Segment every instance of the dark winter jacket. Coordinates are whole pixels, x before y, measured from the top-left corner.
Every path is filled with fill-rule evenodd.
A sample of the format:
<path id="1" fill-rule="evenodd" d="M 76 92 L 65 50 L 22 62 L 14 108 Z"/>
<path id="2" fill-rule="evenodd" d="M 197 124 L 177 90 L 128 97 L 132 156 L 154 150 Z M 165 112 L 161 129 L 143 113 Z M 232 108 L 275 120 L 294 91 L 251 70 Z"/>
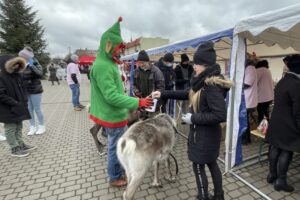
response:
<path id="1" fill-rule="evenodd" d="M 43 75 L 43 71 L 42 67 L 38 62 L 36 59 L 33 63 L 34 64 L 27 64 L 25 69 L 22 74 L 22 77 L 26 91 L 27 95 L 34 94 L 38 94 L 43 92 L 42 84 L 41 83 L 40 79 L 41 79 Z"/>
<path id="2" fill-rule="evenodd" d="M 50 65 L 49 69 L 50 75 L 49 80 L 52 81 L 57 81 L 58 79 L 56 73 L 57 75 L 57 69 L 54 65 Z"/>
<path id="3" fill-rule="evenodd" d="M 191 116 L 192 125 L 190 125 L 190 131 L 188 139 L 188 156 L 190 160 L 196 163 L 203 164 L 209 163 L 216 160 L 219 154 L 220 145 L 221 139 L 221 130 L 220 123 L 226 121 L 226 109 L 225 98 L 227 92 L 231 86 L 231 81 L 222 79 L 224 78 L 219 74 L 215 74 L 212 76 L 207 76 L 201 88 L 200 99 L 198 102 L 198 107 L 199 111 L 195 113 L 191 108 L 192 118 Z M 193 91 L 192 90 L 170 91 L 162 91 L 161 98 L 185 100 L 189 99 L 189 94 Z"/>
<path id="4" fill-rule="evenodd" d="M 187 66 L 182 66 L 184 65 L 180 64 L 176 66 L 175 71 L 175 75 L 176 77 L 175 82 L 176 90 L 183 90 L 188 88 L 185 88 L 185 85 L 190 86 L 190 80 L 192 76 L 193 71 L 193 67 L 192 66 L 188 64 Z M 183 68 L 186 68 L 188 71 L 188 78 L 187 80 L 185 79 L 184 78 L 183 72 Z"/>
<path id="5" fill-rule="evenodd" d="M 24 88 L 22 83 L 22 79 L 20 73 L 21 70 L 24 70 L 25 66 L 25 61 L 23 58 L 10 56 L 9 55 L 0 56 L 0 66 L 1 70 L 0 75 L 0 123 L 15 123 L 20 122 L 24 120 L 30 119 L 30 115 L 27 106 L 27 97 L 24 91 Z M 17 72 L 14 72 L 13 66 L 17 64 L 21 65 L 20 66 Z"/>
<path id="6" fill-rule="evenodd" d="M 144 98 L 151 94 L 152 90 L 153 91 L 159 90 L 160 91 L 165 89 L 164 81 L 164 77 L 162 73 L 155 65 L 151 66 L 149 70 L 144 71 L 144 70 L 139 68 L 135 69 L 133 77 L 134 77 L 133 84 L 133 89 L 134 93 L 140 93 L 142 98 Z M 148 77 L 146 80 L 142 78 L 144 77 Z"/>
<path id="7" fill-rule="evenodd" d="M 166 66 L 164 65 L 162 60 L 163 60 L 161 57 L 157 63 L 155 63 L 155 67 L 156 66 L 160 69 L 163 74 L 165 81 L 165 90 L 173 90 L 175 78 L 175 73 L 173 68 L 171 67 Z"/>
<path id="8" fill-rule="evenodd" d="M 300 89 L 300 76 L 292 73 L 288 72 L 278 83 L 275 89 L 274 107 L 271 115 L 270 122 L 266 139 L 270 143 L 278 148 L 290 151 L 296 152 L 300 152 Z"/>

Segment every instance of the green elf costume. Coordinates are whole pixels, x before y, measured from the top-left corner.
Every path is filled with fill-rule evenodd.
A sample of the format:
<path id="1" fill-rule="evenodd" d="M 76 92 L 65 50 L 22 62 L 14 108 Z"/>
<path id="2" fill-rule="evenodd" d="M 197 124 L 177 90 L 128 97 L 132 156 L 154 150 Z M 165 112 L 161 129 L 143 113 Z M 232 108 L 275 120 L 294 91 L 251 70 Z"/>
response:
<path id="1" fill-rule="evenodd" d="M 126 180 L 122 178 L 122 169 L 116 154 L 116 148 L 118 139 L 122 136 L 126 129 L 128 114 L 128 110 L 135 110 L 139 108 L 143 108 L 150 107 L 153 103 L 152 99 L 148 98 L 140 99 L 127 96 L 125 93 L 117 64 L 121 64 L 120 57 L 125 48 L 125 44 L 124 44 L 121 36 L 120 25 L 122 18 L 120 17 L 117 22 L 102 35 L 99 50 L 96 59 L 92 67 L 90 75 L 91 77 L 91 96 L 90 119 L 96 123 L 104 127 L 106 132 L 108 135 L 108 173 L 112 186 L 122 186 L 127 184 Z"/>

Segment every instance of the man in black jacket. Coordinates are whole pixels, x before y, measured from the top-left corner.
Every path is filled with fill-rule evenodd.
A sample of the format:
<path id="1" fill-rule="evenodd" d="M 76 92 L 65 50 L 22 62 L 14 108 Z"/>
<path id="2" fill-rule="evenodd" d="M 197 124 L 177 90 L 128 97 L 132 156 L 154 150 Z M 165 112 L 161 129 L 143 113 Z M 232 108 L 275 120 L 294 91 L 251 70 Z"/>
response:
<path id="1" fill-rule="evenodd" d="M 173 67 L 174 57 L 172 53 L 167 53 L 163 56 L 165 57 L 160 58 L 158 62 L 155 65 L 160 69 L 163 74 L 165 82 L 165 90 L 173 90 L 174 88 L 175 75 Z M 161 107 L 162 112 L 166 113 L 167 109 L 166 107 L 168 100 L 162 100 L 162 109 Z M 173 108 L 173 106 L 169 104 L 169 108 Z M 172 114 L 172 112 L 167 112 L 170 114 Z M 172 111 L 172 109 L 168 110 L 171 111 Z"/>
<path id="2" fill-rule="evenodd" d="M 4 55 L 0 57 L 0 66 L 1 70 L 0 75 L 0 122 L 4 124 L 5 133 L 7 141 L 11 149 L 11 155 L 18 157 L 24 157 L 29 155 L 28 151 L 36 148 L 33 146 L 27 145 L 23 142 L 22 135 L 22 121 L 25 120 L 30 119 L 30 115 L 27 106 L 27 97 L 25 94 L 23 86 L 21 77 L 19 72 L 25 69 L 25 59 L 18 57 L 14 57 L 10 55 Z"/>
<path id="3" fill-rule="evenodd" d="M 134 77 L 133 84 L 133 91 L 135 96 L 139 98 L 145 98 L 149 96 L 154 91 L 160 91 L 165 89 L 165 84 L 164 77 L 162 73 L 159 69 L 159 68 L 153 65 L 149 62 L 150 60 L 148 55 L 146 51 L 143 50 L 139 52 L 137 60 L 137 64 L 138 68 L 135 69 L 133 77 Z M 143 112 L 144 116 L 141 117 L 146 118 L 150 117 L 149 113 L 147 112 Z M 159 103 L 156 108 L 156 112 L 158 112 L 160 107 L 160 103 Z"/>
<path id="4" fill-rule="evenodd" d="M 186 90 L 190 88 L 190 81 L 193 73 L 193 69 L 192 65 L 189 64 L 189 58 L 186 54 L 182 54 L 181 57 L 181 62 L 176 66 L 175 71 L 175 75 L 176 77 L 175 82 L 176 90 Z M 181 101 L 181 105 L 182 113 L 186 113 L 188 110 L 188 102 L 186 101 Z"/>

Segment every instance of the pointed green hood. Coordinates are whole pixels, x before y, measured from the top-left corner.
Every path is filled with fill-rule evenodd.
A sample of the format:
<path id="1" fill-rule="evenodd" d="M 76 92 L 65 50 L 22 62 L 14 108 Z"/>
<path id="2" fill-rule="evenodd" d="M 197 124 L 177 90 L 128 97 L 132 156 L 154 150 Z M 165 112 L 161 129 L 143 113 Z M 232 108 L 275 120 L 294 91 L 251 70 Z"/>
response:
<path id="1" fill-rule="evenodd" d="M 111 27 L 106 31 L 103 33 L 101 38 L 100 43 L 98 54 L 98 56 L 102 57 L 103 58 L 107 58 L 111 59 L 112 57 L 112 51 L 117 45 L 123 42 L 123 40 L 121 36 L 120 21 L 121 23 L 122 19 L 123 18 L 119 17 L 118 21 Z M 106 53 L 105 48 L 106 50 L 106 45 L 108 41 L 111 41 L 112 43 L 112 49 L 109 53 Z"/>

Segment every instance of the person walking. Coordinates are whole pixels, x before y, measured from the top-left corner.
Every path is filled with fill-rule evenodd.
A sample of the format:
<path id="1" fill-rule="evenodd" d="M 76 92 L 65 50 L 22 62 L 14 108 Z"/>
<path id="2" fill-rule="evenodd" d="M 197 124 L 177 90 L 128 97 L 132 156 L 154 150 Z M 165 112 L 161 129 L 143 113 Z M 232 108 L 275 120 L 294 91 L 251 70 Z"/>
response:
<path id="1" fill-rule="evenodd" d="M 41 81 L 41 79 L 43 76 L 43 71 L 42 67 L 34 56 L 33 50 L 29 47 L 25 47 L 24 49 L 19 52 L 19 56 L 24 58 L 26 61 L 26 67 L 22 74 L 22 77 L 24 84 L 27 96 L 28 96 L 28 107 L 30 114 L 31 117 L 30 122 L 30 129 L 27 135 L 42 134 L 46 132 L 46 129 L 44 123 L 44 116 L 41 108 L 41 104 L 43 89 Z M 35 119 L 35 113 L 36 113 L 38 120 L 38 128 L 36 128 Z"/>
<path id="2" fill-rule="evenodd" d="M 270 122 L 266 137 L 266 141 L 270 143 L 271 146 L 269 154 L 269 173 L 267 177 L 267 182 L 274 184 L 274 189 L 278 191 L 293 192 L 295 188 L 287 183 L 287 175 L 288 169 L 293 157 L 293 152 L 300 152 L 300 80 L 300 54 L 290 56 L 287 65 L 289 70 L 276 86 L 275 91 L 274 106 L 270 120 Z"/>
<path id="3" fill-rule="evenodd" d="M 70 56 L 70 61 L 68 65 L 67 66 L 67 82 L 72 92 L 72 103 L 75 111 L 80 111 L 86 106 L 83 106 L 80 102 L 80 92 L 81 74 L 79 68 L 77 62 L 78 64 L 79 57 L 75 54 L 74 54 Z"/>
<path id="4" fill-rule="evenodd" d="M 59 80 L 57 76 L 57 68 L 53 65 L 55 64 L 51 63 L 48 70 L 49 70 L 50 74 L 50 80 L 52 83 L 53 86 L 55 81 L 59 84 L 58 85 L 60 84 Z"/>
<path id="5" fill-rule="evenodd" d="M 99 51 L 90 73 L 91 87 L 90 119 L 96 123 L 104 127 L 108 137 L 107 171 L 109 176 L 110 185 L 114 187 L 120 187 L 126 185 L 127 181 L 124 176 L 122 167 L 117 157 L 116 151 L 118 139 L 122 136 L 127 128 L 128 118 L 128 109 L 133 110 L 140 108 L 146 108 L 152 106 L 153 102 L 151 98 L 136 98 L 127 96 L 125 93 L 120 74 L 118 70 L 118 64 L 121 64 L 120 57 L 121 53 L 124 51 L 125 45 L 123 42 L 120 31 L 120 22 L 123 18 L 119 18 L 119 20 L 110 28 L 102 34 Z"/>
<path id="6" fill-rule="evenodd" d="M 24 90 L 21 76 L 20 72 L 26 68 L 26 62 L 23 58 L 19 57 L 15 57 L 11 55 L 2 55 L 0 58 L 0 69 L 1 67 L 0 76 L 0 123 L 4 123 L 4 130 L 6 138 L 11 150 L 11 156 L 18 157 L 24 157 L 29 155 L 28 151 L 35 149 L 36 147 L 25 144 L 22 138 L 22 121 L 30 119 L 30 116 L 27 105 L 27 97 Z"/>
<path id="7" fill-rule="evenodd" d="M 208 192 L 208 181 L 205 170 L 205 166 L 208 166 L 212 177 L 214 188 L 214 195 L 212 199 L 217 200 L 224 200 L 224 195 L 222 183 L 222 175 L 217 163 L 217 159 L 219 154 L 221 138 L 221 130 L 220 123 L 225 122 L 226 120 L 226 104 L 225 102 L 226 94 L 232 84 L 230 80 L 225 80 L 221 74 L 220 66 L 216 62 L 216 53 L 213 47 L 215 45 L 209 41 L 200 45 L 195 53 L 193 58 L 195 75 L 192 77 L 190 90 L 186 90 L 170 91 L 166 90 L 161 92 L 157 91 L 152 93 L 152 98 L 189 100 L 190 106 L 190 112 L 183 115 L 182 119 L 185 123 L 190 125 L 190 130 L 188 138 L 188 157 L 192 162 L 198 190 L 198 194 L 197 199 L 202 200 L 209 200 L 210 196 Z"/>

